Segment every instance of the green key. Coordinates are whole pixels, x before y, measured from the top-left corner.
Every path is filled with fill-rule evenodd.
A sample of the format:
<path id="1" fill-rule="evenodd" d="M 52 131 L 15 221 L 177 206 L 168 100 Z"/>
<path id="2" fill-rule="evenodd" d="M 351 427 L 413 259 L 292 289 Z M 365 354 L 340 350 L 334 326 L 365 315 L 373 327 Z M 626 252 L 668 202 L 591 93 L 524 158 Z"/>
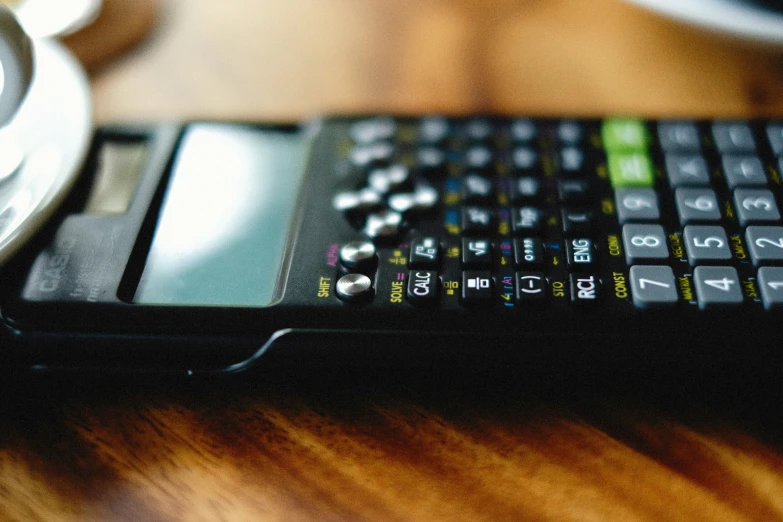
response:
<path id="1" fill-rule="evenodd" d="M 647 153 L 610 153 L 608 157 L 608 162 L 609 176 L 611 184 L 614 189 L 625 187 L 653 187 L 655 183 L 655 176 L 652 163 Z"/>
<path id="2" fill-rule="evenodd" d="M 649 143 L 649 137 L 646 126 L 642 120 L 636 119 L 607 119 L 603 121 L 601 132 L 604 147 L 607 152 L 639 152 L 646 151 Z"/>

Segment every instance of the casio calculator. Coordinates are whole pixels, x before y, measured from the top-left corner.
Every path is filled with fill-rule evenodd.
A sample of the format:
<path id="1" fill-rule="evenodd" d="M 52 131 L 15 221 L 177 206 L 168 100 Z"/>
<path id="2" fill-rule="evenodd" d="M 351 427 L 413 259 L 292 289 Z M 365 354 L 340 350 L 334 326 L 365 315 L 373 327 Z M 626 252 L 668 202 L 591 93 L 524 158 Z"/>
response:
<path id="1" fill-rule="evenodd" d="M 509 117 L 376 117 L 323 118 L 299 125 L 199 122 L 177 125 L 104 127 L 97 132 L 81 181 L 56 219 L 2 271 L 2 349 L 14 365 L 42 370 L 85 368 L 120 370 L 232 371 L 277 359 L 344 356 L 359 364 L 400 355 L 398 365 L 435 350 L 444 358 L 469 352 L 478 359 L 504 353 L 520 361 L 545 361 L 552 369 L 569 360 L 588 366 L 629 360 L 666 366 L 689 360 L 705 367 L 719 359 L 739 364 L 750 359 L 774 366 L 783 338 L 783 225 L 780 214 L 783 123 L 772 121 L 652 121 L 635 118 L 547 119 Z"/>

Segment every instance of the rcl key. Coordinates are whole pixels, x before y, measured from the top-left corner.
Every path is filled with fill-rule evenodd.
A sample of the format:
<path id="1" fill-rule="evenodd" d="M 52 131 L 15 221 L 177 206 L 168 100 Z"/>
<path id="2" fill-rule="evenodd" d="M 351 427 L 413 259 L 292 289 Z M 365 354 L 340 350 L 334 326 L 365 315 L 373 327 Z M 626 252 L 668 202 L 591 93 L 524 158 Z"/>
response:
<path id="1" fill-rule="evenodd" d="M 596 274 L 573 274 L 570 276 L 571 296 L 572 303 L 577 304 L 590 304 L 594 303 L 598 300 L 600 293 L 600 280 Z"/>

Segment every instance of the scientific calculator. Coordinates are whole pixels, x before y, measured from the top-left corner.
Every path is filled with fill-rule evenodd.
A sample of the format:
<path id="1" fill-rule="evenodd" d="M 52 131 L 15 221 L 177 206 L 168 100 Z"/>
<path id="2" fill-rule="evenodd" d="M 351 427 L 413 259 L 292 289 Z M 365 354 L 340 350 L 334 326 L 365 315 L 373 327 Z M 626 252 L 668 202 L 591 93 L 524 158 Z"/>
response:
<path id="1" fill-rule="evenodd" d="M 15 366 L 45 370 L 83 368 L 116 370 L 235 371 L 274 360 L 321 358 L 363 363 L 384 360 L 402 364 L 424 354 L 510 357 L 517 364 L 540 360 L 553 369 L 569 361 L 588 366 L 629 360 L 662 368 L 688 361 L 706 369 L 715 360 L 774 362 L 783 346 L 783 224 L 782 220 L 783 122 L 726 120 L 558 119 L 515 117 L 327 117 L 296 125 L 207 122 L 168 125 L 104 127 L 98 131 L 81 180 L 57 218 L 2 273 L 3 350 Z"/>

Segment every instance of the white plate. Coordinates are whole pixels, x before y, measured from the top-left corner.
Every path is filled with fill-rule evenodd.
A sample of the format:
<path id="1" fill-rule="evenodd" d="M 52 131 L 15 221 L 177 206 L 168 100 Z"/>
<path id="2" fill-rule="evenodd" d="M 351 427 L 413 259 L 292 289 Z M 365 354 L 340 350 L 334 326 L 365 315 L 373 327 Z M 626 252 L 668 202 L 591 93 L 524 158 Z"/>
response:
<path id="1" fill-rule="evenodd" d="M 783 46 L 783 13 L 762 6 L 739 0 L 626 0 L 628 1 L 684 22 L 761 43 Z"/>
<path id="2" fill-rule="evenodd" d="M 97 16 L 101 8 L 102 0 L 2 0 L 2 2 L 12 8 L 27 33 L 34 37 L 64 36 L 72 33 L 92 22 Z"/>
<path id="3" fill-rule="evenodd" d="M 17 171 L 0 185 L 0 265 L 18 250 L 48 219 L 67 195 L 69 190 L 77 178 L 89 147 L 93 128 L 91 100 L 88 80 L 80 65 L 57 40 L 35 39 L 34 46 L 36 68 L 32 82 L 24 102 L 10 124 L 0 129 L 0 146 L 13 144 L 12 148 L 25 156 Z"/>

